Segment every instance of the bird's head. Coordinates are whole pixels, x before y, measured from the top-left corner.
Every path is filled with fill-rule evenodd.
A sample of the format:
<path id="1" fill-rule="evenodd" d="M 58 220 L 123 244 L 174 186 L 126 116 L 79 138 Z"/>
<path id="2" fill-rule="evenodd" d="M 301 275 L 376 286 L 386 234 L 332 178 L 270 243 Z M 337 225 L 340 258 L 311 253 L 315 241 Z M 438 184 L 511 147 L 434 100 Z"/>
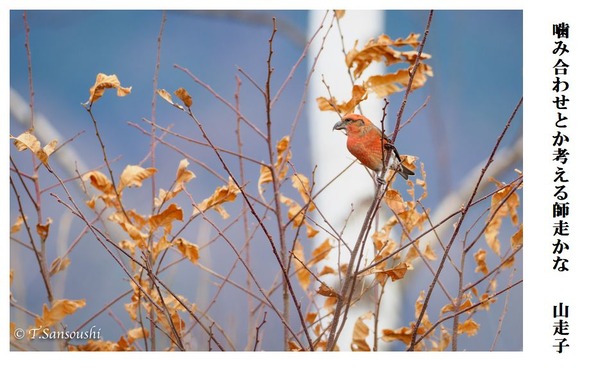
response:
<path id="1" fill-rule="evenodd" d="M 333 130 L 345 130 L 346 134 L 351 127 L 357 128 L 361 128 L 366 125 L 370 125 L 371 123 L 367 118 L 359 114 L 350 113 L 346 115 L 338 122 L 334 125 Z"/>

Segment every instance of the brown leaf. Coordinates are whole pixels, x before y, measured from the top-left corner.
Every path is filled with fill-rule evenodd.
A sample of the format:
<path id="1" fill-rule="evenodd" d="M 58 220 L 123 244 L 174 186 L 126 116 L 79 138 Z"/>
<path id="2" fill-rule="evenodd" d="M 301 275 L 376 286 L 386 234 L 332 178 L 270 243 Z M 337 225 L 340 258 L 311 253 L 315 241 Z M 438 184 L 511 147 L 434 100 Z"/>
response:
<path id="1" fill-rule="evenodd" d="M 328 297 L 333 297 L 338 298 L 339 294 L 332 289 L 330 287 L 323 283 L 321 283 L 317 292 L 320 295 Z"/>
<path id="2" fill-rule="evenodd" d="M 187 169 L 189 163 L 187 159 L 184 159 L 180 161 L 177 171 L 175 182 L 171 190 L 167 191 L 160 189 L 159 191 L 159 195 L 154 201 L 155 206 L 159 207 L 167 201 L 173 198 L 185 188 L 185 184 L 190 181 L 196 177 L 194 173 Z"/>
<path id="3" fill-rule="evenodd" d="M 458 334 L 466 333 L 469 337 L 476 335 L 479 329 L 480 325 L 477 323 L 472 319 L 467 319 L 466 321 L 458 325 Z"/>
<path id="4" fill-rule="evenodd" d="M 400 341 L 407 345 L 411 344 L 412 334 L 412 329 L 409 327 L 405 327 L 398 329 L 394 330 L 390 329 L 382 329 L 382 340 L 386 342 Z"/>
<path id="5" fill-rule="evenodd" d="M 99 73 L 94 84 L 90 89 L 90 96 L 89 100 L 85 103 L 86 105 L 91 104 L 97 100 L 102 97 L 106 89 L 117 89 L 117 96 L 121 97 L 128 95 L 131 91 L 132 87 L 128 87 L 126 88 L 122 87 L 116 75 L 108 75 L 101 73 Z"/>
<path id="6" fill-rule="evenodd" d="M 50 276 L 52 276 L 65 269 L 69 266 L 71 262 L 69 258 L 67 257 L 58 257 L 51 263 L 50 270 Z"/>
<path id="7" fill-rule="evenodd" d="M 182 106 L 179 104 L 173 102 L 172 97 L 169 92 L 168 92 L 164 89 L 160 89 L 156 91 L 158 95 L 170 104 L 177 108 L 181 110 L 184 110 L 183 106 Z"/>
<path id="8" fill-rule="evenodd" d="M 42 240 L 46 240 L 48 236 L 50 224 L 53 222 L 51 218 L 47 217 L 47 223 L 45 224 L 36 224 L 36 230 L 38 234 Z"/>
<path id="9" fill-rule="evenodd" d="M 374 61 L 379 62 L 384 61 L 386 66 L 402 62 L 410 62 L 411 58 L 409 55 L 391 48 L 394 46 L 398 47 L 400 46 L 409 45 L 415 48 L 420 44 L 418 34 L 411 34 L 405 39 L 400 38 L 393 40 L 385 34 L 381 34 L 376 40 L 372 38 L 361 50 L 357 49 L 358 43 L 358 39 L 355 43 L 354 47 L 348 53 L 346 57 L 346 64 L 348 68 L 354 67 L 353 73 L 355 78 L 360 77 L 365 69 Z M 423 58 L 429 55 L 423 53 Z"/>
<path id="10" fill-rule="evenodd" d="M 174 204 L 170 204 L 169 207 L 164 210 L 158 214 L 153 215 L 149 218 L 149 222 L 152 230 L 156 230 L 159 227 L 163 227 L 166 233 L 170 234 L 172 226 L 173 221 L 177 220 L 179 221 L 183 221 L 183 211 L 178 205 Z"/>
<path id="11" fill-rule="evenodd" d="M 303 175 L 298 173 L 299 174 L 294 174 L 291 178 L 293 187 L 297 189 L 305 204 L 310 203 L 308 207 L 308 211 L 313 211 L 315 207 L 311 200 L 310 191 L 311 193 L 311 187 L 309 181 L 307 177 Z"/>
<path id="12" fill-rule="evenodd" d="M 293 256 L 292 256 L 296 271 L 296 276 L 299 283 L 302 288 L 307 291 L 311 281 L 310 279 L 311 273 L 307 270 L 307 266 L 305 260 L 304 251 L 302 246 L 299 240 L 297 240 L 294 245 L 292 252 Z"/>
<path id="13" fill-rule="evenodd" d="M 157 168 L 145 168 L 135 165 L 127 165 L 121 174 L 120 181 L 118 186 L 118 190 L 119 194 L 125 187 L 142 187 L 142 181 L 152 176 L 157 172 Z"/>
<path id="14" fill-rule="evenodd" d="M 191 107 L 193 102 L 192 98 L 189 94 L 186 89 L 182 88 L 178 88 L 174 93 L 184 104 L 185 106 L 189 108 Z"/>
<path id="15" fill-rule="evenodd" d="M 56 148 L 57 140 L 53 140 L 47 145 L 42 148 L 40 143 L 33 133 L 29 131 L 27 131 L 16 137 L 10 136 L 10 138 L 14 139 L 14 144 L 17 148 L 18 151 L 23 151 L 27 149 L 34 153 L 39 160 L 45 165 L 47 165 L 49 156 L 53 153 Z"/>
<path id="16" fill-rule="evenodd" d="M 105 194 L 114 195 L 114 191 L 113 186 L 110 180 L 106 175 L 99 171 L 92 171 L 83 175 L 83 180 L 85 181 L 89 180 L 91 185 Z"/>
<path id="17" fill-rule="evenodd" d="M 373 317 L 373 313 L 367 312 L 359 317 L 356 321 L 354 327 L 352 335 L 352 342 L 351 347 L 352 351 L 372 351 L 366 340 L 369 334 L 369 330 L 368 326 L 364 322 L 364 320 L 368 320 Z"/>
<path id="18" fill-rule="evenodd" d="M 178 250 L 183 256 L 187 258 L 193 263 L 197 263 L 199 256 L 199 248 L 196 244 L 192 244 L 183 238 L 179 237 L 173 241 Z"/>
<path id="19" fill-rule="evenodd" d="M 86 302 L 84 299 L 80 300 L 74 300 L 60 299 L 53 302 L 51 307 L 49 310 L 46 304 L 43 305 L 43 312 L 41 317 L 38 316 L 35 321 L 35 326 L 39 328 L 40 327 L 46 328 L 61 322 L 65 317 L 72 314 L 79 309 L 85 306 Z"/>
<path id="20" fill-rule="evenodd" d="M 237 197 L 237 195 L 241 192 L 237 186 L 230 176 L 228 185 L 222 186 L 217 188 L 211 196 L 205 199 L 197 206 L 198 210 L 193 213 L 195 214 L 199 211 L 204 212 L 210 209 L 213 209 L 219 213 L 223 219 L 227 219 L 229 215 L 226 210 L 221 205 L 228 202 L 233 202 Z"/>
<path id="21" fill-rule="evenodd" d="M 328 256 L 329 253 L 333 248 L 330 242 L 329 238 L 327 238 L 320 246 L 313 250 L 311 259 L 309 262 L 310 265 L 313 265 L 324 259 Z"/>
<path id="22" fill-rule="evenodd" d="M 353 112 L 355 108 L 359 104 L 363 101 L 367 99 L 367 89 L 362 85 L 354 85 L 352 89 L 352 95 L 350 100 L 339 104 L 334 96 L 330 100 L 323 97 L 318 97 L 317 102 L 319 110 L 324 111 L 332 111 L 337 112 L 342 115 Z"/>
<path id="23" fill-rule="evenodd" d="M 345 10 L 334 10 L 334 14 L 337 19 L 341 19 L 343 18 L 345 14 Z"/>
<path id="24" fill-rule="evenodd" d="M 523 245 L 523 225 L 521 224 L 518 231 L 514 234 L 511 237 L 511 247 L 514 251 Z"/>
<path id="25" fill-rule="evenodd" d="M 474 254 L 474 258 L 477 265 L 475 269 L 475 272 L 480 272 L 486 276 L 489 272 L 486 261 L 487 253 L 484 249 L 480 249 Z"/>
<path id="26" fill-rule="evenodd" d="M 16 220 L 14 224 L 12 225 L 10 230 L 10 234 L 13 234 L 19 232 L 24 221 L 23 217 L 20 215 L 19 215 Z"/>

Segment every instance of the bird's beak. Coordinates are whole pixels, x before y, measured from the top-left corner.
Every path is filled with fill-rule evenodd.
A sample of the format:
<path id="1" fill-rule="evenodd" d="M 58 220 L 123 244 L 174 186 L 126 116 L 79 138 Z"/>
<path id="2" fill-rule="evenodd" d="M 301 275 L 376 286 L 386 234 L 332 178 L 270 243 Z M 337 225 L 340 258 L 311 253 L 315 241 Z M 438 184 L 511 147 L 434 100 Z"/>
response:
<path id="1" fill-rule="evenodd" d="M 333 126 L 333 130 L 342 130 L 342 129 L 346 130 L 345 124 L 341 121 L 339 121 Z"/>

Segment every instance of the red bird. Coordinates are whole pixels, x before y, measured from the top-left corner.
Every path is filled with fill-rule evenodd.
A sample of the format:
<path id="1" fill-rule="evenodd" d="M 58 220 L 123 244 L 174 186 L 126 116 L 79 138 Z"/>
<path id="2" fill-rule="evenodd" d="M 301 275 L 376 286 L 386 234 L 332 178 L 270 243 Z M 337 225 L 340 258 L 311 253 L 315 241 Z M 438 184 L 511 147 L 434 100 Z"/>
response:
<path id="1" fill-rule="evenodd" d="M 347 114 L 338 122 L 333 127 L 334 130 L 345 130 L 347 137 L 347 148 L 351 154 L 355 156 L 361 163 L 375 172 L 379 173 L 383 170 L 384 157 L 383 152 L 392 150 L 398 161 L 391 166 L 405 179 L 410 175 L 414 175 L 414 172 L 403 165 L 402 160 L 397 150 L 391 141 L 367 118 L 358 114 Z"/>

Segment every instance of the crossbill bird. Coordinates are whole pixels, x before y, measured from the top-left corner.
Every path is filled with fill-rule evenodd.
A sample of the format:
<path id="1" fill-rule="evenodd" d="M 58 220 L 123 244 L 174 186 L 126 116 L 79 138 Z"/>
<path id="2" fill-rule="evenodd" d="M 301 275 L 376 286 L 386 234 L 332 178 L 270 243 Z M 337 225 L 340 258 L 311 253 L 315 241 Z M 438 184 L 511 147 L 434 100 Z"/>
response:
<path id="1" fill-rule="evenodd" d="M 369 119 L 362 115 L 356 114 L 347 114 L 338 122 L 333 127 L 334 130 L 345 130 L 347 137 L 347 150 L 354 156 L 365 166 L 377 173 L 381 173 L 383 169 L 385 160 L 388 154 L 393 151 L 394 155 L 390 159 L 390 167 L 396 170 L 404 179 L 408 179 L 408 175 L 414 175 L 414 172 L 402 164 L 402 160 L 396 148 L 388 137 L 385 136 Z M 398 161 L 393 161 L 395 157 Z"/>

